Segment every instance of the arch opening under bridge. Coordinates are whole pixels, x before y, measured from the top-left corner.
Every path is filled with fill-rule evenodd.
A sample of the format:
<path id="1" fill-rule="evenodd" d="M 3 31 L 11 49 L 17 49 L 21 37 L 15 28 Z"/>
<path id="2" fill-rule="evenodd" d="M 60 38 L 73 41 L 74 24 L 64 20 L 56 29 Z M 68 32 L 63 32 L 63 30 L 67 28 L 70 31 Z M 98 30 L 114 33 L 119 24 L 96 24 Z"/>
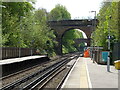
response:
<path id="1" fill-rule="evenodd" d="M 78 51 L 83 51 L 83 49 L 87 44 L 87 42 L 82 41 L 84 42 L 76 42 L 77 39 L 87 39 L 86 35 L 85 34 L 85 33 L 78 29 L 68 29 L 70 30 L 66 30 L 63 34 L 61 38 L 62 38 L 62 52 L 63 54 L 68 53 L 70 53 Z"/>

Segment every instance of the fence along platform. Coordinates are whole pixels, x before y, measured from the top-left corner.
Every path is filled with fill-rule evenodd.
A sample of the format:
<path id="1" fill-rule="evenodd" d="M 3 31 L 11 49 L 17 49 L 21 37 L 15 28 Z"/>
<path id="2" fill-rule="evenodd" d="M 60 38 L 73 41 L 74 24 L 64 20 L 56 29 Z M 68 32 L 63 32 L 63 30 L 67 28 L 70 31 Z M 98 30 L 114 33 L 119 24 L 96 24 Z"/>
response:
<path id="1" fill-rule="evenodd" d="M 12 47 L 0 47 L 0 50 L 2 54 L 2 61 L 3 59 L 16 58 L 21 57 L 30 56 L 32 53 L 32 55 L 36 55 L 39 54 L 35 51 L 38 49 L 30 48 L 26 48 Z"/>
<path id="2" fill-rule="evenodd" d="M 18 58 L 14 58 L 2 60 L 0 60 L 0 65 L 10 64 L 13 63 L 20 62 L 28 60 L 41 58 L 46 57 L 48 57 L 46 55 L 42 55 L 40 56 L 30 56 Z"/>

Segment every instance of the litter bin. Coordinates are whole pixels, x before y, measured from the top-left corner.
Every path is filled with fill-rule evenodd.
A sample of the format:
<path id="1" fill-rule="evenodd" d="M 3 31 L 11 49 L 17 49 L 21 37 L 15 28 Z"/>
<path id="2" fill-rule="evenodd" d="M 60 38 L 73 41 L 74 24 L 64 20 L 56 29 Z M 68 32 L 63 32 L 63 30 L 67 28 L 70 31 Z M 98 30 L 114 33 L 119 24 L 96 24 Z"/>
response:
<path id="1" fill-rule="evenodd" d="M 114 61 L 115 68 L 118 70 L 120 70 L 120 60 L 116 60 L 118 61 Z"/>

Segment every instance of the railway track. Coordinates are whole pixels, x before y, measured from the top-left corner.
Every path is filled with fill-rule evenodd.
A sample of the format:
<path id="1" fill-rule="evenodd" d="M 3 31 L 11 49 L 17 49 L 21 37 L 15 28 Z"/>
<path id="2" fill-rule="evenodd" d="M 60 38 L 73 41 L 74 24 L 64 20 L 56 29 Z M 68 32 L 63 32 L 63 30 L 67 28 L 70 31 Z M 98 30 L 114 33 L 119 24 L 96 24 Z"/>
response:
<path id="1" fill-rule="evenodd" d="M 39 66 L 40 65 L 44 64 L 49 62 L 50 61 L 46 61 L 46 62 L 36 65 L 32 67 L 30 67 L 28 68 L 17 72 L 4 76 L 1 78 L 0 79 L 1 80 L 11 77 L 18 74 L 32 69 Z"/>
<path id="2" fill-rule="evenodd" d="M 3 87 L 4 86 L 10 83 L 11 82 L 12 82 L 18 79 L 19 78 L 23 77 L 32 72 L 30 71 L 33 71 L 34 72 L 40 69 L 45 67 L 45 65 L 46 67 L 48 63 L 51 64 L 56 62 L 53 60 L 50 61 L 47 61 L 39 64 L 32 67 L 30 67 L 28 68 L 15 73 L 10 74 L 1 78 L 0 79 L 2 82 Z"/>
<path id="3" fill-rule="evenodd" d="M 67 57 L 65 58 L 63 59 L 65 60 L 62 60 L 54 64 L 52 64 L 52 65 L 45 68 L 36 72 L 25 77 L 23 77 L 23 78 L 11 83 L 10 84 L 5 86 L 0 89 L 3 90 L 11 90 L 16 88 L 19 89 L 26 90 L 30 89 L 31 90 L 35 88 L 39 85 L 41 84 L 41 85 L 41 89 L 43 84 L 41 83 L 44 83 L 44 81 L 50 81 L 48 79 L 51 75 L 56 76 L 54 75 L 57 71 L 57 73 L 61 72 L 58 70 L 61 68 L 72 59 L 71 56 L 68 60 L 67 58 L 69 58 Z"/>
<path id="4" fill-rule="evenodd" d="M 37 89 L 38 90 L 44 89 L 42 90 L 52 88 L 56 90 L 60 90 L 62 85 L 63 85 L 64 82 L 69 73 L 74 65 L 76 61 L 76 59 L 73 59 L 75 60 L 71 60 L 75 62 L 69 66 L 67 65 L 64 66 L 52 75 L 48 78 L 47 79 L 42 85 L 39 85 L 36 87 Z M 52 83 L 52 87 L 51 85 Z"/>
<path id="5" fill-rule="evenodd" d="M 63 71 L 65 68 L 66 70 L 66 66 L 65 66 L 68 62 L 74 58 L 76 57 L 72 57 L 72 59 L 70 56 L 70 58 L 66 60 L 66 59 L 63 61 L 59 63 L 50 70 L 48 71 L 40 77 L 39 77 L 35 80 L 26 86 L 22 88 L 24 89 L 22 90 L 36 90 L 37 89 L 38 90 L 43 89 L 46 84 L 57 75 Z M 63 78 L 61 84 L 60 83 L 58 87 L 60 88 L 61 85 L 64 80 L 67 75 L 69 71 L 68 71 L 64 78 L 64 79 Z"/>
<path id="6" fill-rule="evenodd" d="M 32 72 L 34 72 L 41 69 L 46 67 L 47 66 L 56 62 L 60 59 L 64 59 L 66 56 L 65 54 L 65 56 L 61 58 L 62 57 L 58 57 L 45 62 L 39 64 L 28 68 L 20 71 L 18 72 L 13 73 L 6 76 L 0 78 L 0 79 L 2 82 L 2 86 L 4 86 L 14 81 L 16 81 L 16 80 L 29 74 Z"/>
<path id="7" fill-rule="evenodd" d="M 46 87 L 48 83 L 59 74 L 65 70 L 67 68 L 65 67 L 62 68 L 56 72 L 48 78 L 47 79 L 47 80 L 40 85 L 39 84 L 36 88 L 39 90 L 45 88 L 45 85 Z"/>

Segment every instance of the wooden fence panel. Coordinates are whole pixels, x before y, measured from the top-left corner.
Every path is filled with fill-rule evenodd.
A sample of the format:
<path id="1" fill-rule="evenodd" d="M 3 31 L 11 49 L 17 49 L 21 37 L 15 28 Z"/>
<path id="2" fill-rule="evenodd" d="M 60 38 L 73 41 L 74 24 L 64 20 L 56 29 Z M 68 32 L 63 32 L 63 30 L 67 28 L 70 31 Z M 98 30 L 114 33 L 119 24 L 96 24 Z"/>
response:
<path id="1" fill-rule="evenodd" d="M 19 47 L 3 47 L 0 50 L 2 52 L 2 59 L 8 59 L 8 58 L 18 58 L 18 57 L 30 56 L 31 55 L 31 48 L 19 48 Z M 36 55 L 36 49 L 32 49 L 32 55 Z M 1 50 L 2 50 L 2 51 Z"/>

